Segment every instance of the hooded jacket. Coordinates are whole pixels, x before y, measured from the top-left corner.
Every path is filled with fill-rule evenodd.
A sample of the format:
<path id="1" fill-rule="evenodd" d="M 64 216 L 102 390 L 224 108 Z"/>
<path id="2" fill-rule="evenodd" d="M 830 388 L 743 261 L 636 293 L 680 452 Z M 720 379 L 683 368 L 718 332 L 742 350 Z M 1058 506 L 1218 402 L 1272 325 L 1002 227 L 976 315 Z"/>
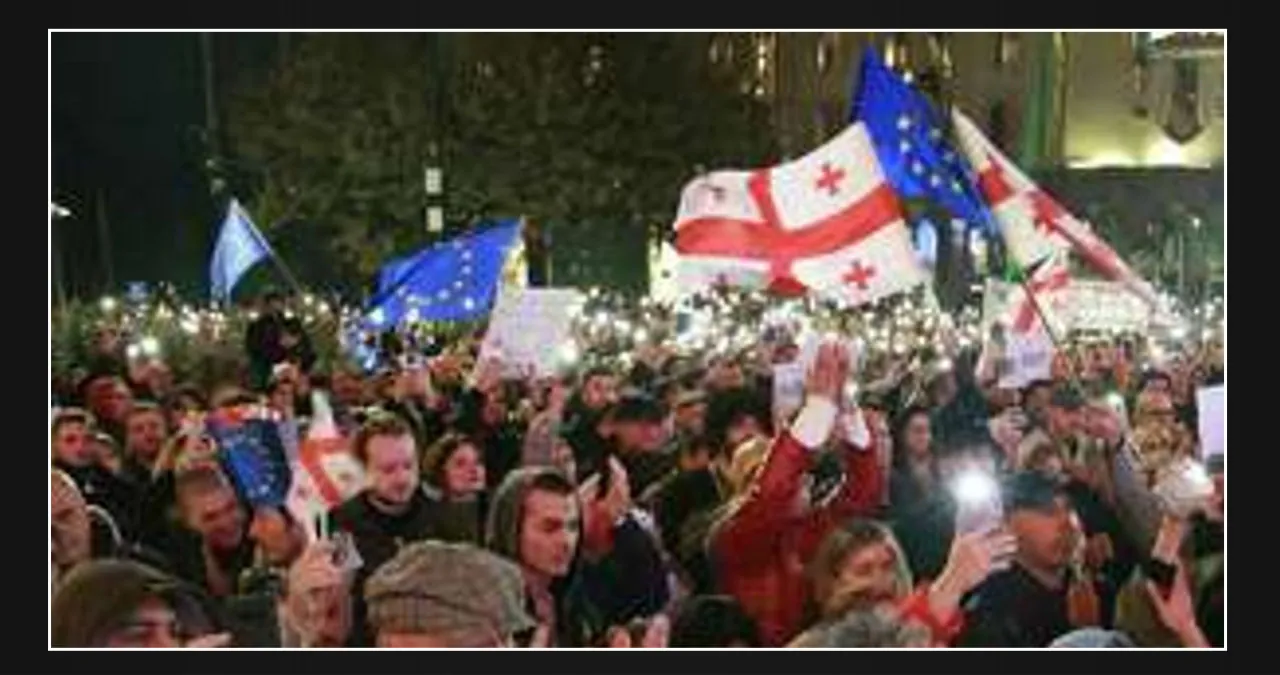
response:
<path id="1" fill-rule="evenodd" d="M 567 574 L 553 582 L 550 589 L 555 601 L 556 623 L 552 646 L 569 647 L 593 646 L 604 634 L 605 625 L 600 613 L 591 605 L 582 582 L 582 564 L 580 543 Z M 524 518 L 524 504 L 535 480 L 543 474 L 559 472 L 552 467 L 528 467 L 515 470 L 506 477 L 490 503 L 485 532 L 485 547 L 497 554 L 518 563 L 520 559 L 520 528 Z M 530 614 L 535 615 L 530 598 Z"/>

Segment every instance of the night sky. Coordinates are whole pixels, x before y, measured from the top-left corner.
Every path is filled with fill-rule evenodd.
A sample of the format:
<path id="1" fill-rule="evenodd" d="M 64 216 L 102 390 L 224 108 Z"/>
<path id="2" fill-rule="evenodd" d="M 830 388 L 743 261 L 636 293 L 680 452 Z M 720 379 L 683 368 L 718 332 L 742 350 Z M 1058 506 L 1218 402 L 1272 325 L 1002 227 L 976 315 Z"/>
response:
<path id="1" fill-rule="evenodd" d="M 205 124 L 203 69 L 199 33 L 55 33 L 52 37 L 52 193 L 55 201 L 73 212 L 73 217 L 55 222 L 54 247 L 60 246 L 68 294 L 89 297 L 107 291 L 108 271 L 105 267 L 101 219 L 106 221 L 108 249 L 117 290 L 130 281 L 173 281 L 185 294 L 203 294 L 207 281 L 207 260 L 222 206 L 212 202 L 203 172 L 204 148 L 200 134 Z M 262 68 L 275 34 L 215 34 L 214 41 L 215 93 L 248 68 Z M 104 219 L 97 214 L 100 197 Z"/>

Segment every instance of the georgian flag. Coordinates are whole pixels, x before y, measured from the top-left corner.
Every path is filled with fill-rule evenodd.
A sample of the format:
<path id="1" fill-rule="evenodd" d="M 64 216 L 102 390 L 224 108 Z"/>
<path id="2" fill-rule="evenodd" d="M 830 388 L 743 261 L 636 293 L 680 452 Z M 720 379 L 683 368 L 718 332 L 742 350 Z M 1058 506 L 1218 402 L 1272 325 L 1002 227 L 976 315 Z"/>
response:
<path id="1" fill-rule="evenodd" d="M 339 434 L 333 419 L 332 410 L 324 393 L 318 390 L 312 392 L 312 418 L 307 437 L 302 444 L 292 471 L 293 481 L 286 500 L 287 507 L 298 522 L 310 524 L 318 517 L 323 518 L 328 511 L 354 496 L 364 487 L 365 479 L 362 467 L 348 449 L 348 441 Z M 306 527 L 309 536 L 315 534 L 312 527 Z"/>
<path id="2" fill-rule="evenodd" d="M 1006 245 L 1014 261 L 1021 267 L 1029 267 L 1058 251 L 1069 250 L 1078 254 L 1102 276 L 1122 284 L 1153 307 L 1157 305 L 1156 294 L 1150 285 L 1142 279 L 1085 223 L 1077 219 L 1026 176 L 986 138 L 972 121 L 957 110 L 953 112 L 954 127 L 961 147 L 978 176 L 979 185 L 998 223 Z"/>
<path id="3" fill-rule="evenodd" d="M 685 291 L 718 283 L 763 288 L 786 294 L 812 292 L 855 304 L 868 303 L 926 281 L 929 275 L 918 263 L 893 190 L 885 181 L 864 123 L 851 126 L 821 147 L 796 161 L 757 171 L 717 171 L 696 178 L 685 186 L 674 226 L 681 261 L 678 277 Z"/>

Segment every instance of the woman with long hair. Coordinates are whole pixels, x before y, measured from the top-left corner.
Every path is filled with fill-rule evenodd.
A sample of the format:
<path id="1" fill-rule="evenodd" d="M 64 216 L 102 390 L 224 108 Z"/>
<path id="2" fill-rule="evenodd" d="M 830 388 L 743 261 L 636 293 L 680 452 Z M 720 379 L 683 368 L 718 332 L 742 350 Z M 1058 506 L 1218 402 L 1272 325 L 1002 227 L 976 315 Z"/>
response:
<path id="1" fill-rule="evenodd" d="M 438 537 L 448 541 L 479 543 L 484 522 L 486 474 L 479 446 L 467 436 L 455 433 L 447 433 L 426 450 L 422 462 L 423 489 L 439 516 L 436 521 L 439 527 Z"/>
<path id="2" fill-rule="evenodd" d="M 850 612 L 892 610 L 905 622 L 929 628 L 934 646 L 946 646 L 964 627 L 959 599 L 985 579 L 999 562 L 1012 556 L 1016 548 L 1015 538 L 1001 531 L 958 535 L 952 542 L 947 564 L 933 582 L 916 587 L 902 549 L 890 530 L 878 522 L 860 519 L 829 533 L 820 546 L 809 567 L 812 592 L 810 610 L 817 623 L 793 642 L 791 646 L 805 646 L 819 642 L 824 629 Z"/>

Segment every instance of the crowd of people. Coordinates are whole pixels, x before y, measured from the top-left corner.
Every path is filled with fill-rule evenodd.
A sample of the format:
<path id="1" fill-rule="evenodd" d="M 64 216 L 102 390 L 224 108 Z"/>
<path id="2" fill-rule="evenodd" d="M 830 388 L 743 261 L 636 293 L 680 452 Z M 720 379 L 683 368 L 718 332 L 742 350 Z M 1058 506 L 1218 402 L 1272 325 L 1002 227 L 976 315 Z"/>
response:
<path id="1" fill-rule="evenodd" d="M 798 337 L 781 330 L 745 337 L 729 349 L 682 345 L 656 327 L 629 344 L 610 343 L 608 358 L 583 358 L 559 375 L 514 377 L 498 358 L 480 359 L 478 337 L 464 334 L 425 353 L 414 341 L 387 340 L 378 369 L 318 361 L 305 327 L 284 314 L 285 298 L 267 297 L 244 339 L 247 369 L 210 387 L 187 381 L 160 361 L 127 355 L 119 340 L 96 343 L 75 387 L 57 387 L 51 424 L 51 640 L 54 647 L 1019 647 L 1204 647 L 1224 645 L 1223 460 L 1200 453 L 1195 390 L 1224 381 L 1221 344 L 1212 341 L 1151 363 L 1130 345 L 1104 341 L 1059 353 L 1050 378 L 1002 389 L 1002 360 L 978 344 L 949 344 L 944 352 L 864 358 L 841 335 L 809 355 L 799 408 L 775 405 L 774 367 L 802 358 Z M 289 507 L 246 499 L 203 421 L 248 406 L 269 408 L 285 436 L 301 439 L 322 416 L 333 423 L 363 474 L 363 487 L 312 523 Z"/>

